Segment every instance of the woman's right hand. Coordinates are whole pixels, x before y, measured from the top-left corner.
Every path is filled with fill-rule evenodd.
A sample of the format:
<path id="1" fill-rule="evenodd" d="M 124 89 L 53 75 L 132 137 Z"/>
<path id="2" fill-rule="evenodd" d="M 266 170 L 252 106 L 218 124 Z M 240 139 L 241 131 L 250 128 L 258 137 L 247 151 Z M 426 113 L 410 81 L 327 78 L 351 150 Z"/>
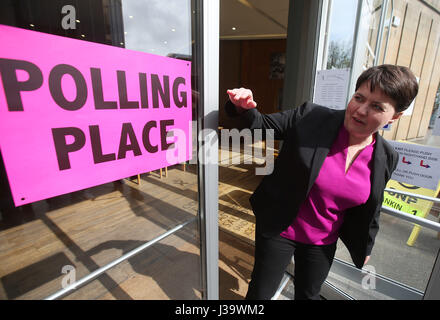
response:
<path id="1" fill-rule="evenodd" d="M 249 109 L 256 108 L 257 104 L 253 99 L 253 95 L 251 90 L 243 88 L 241 88 L 237 89 L 227 90 L 227 93 L 229 96 L 230 101 L 236 106 L 245 109 Z"/>

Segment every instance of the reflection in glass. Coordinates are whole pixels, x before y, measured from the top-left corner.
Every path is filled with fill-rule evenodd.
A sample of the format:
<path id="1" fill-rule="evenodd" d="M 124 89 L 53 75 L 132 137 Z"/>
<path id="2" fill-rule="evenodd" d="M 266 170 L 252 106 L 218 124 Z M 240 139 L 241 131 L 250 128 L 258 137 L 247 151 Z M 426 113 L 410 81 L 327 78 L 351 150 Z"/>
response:
<path id="1" fill-rule="evenodd" d="M 329 41 L 327 59 L 327 69 L 339 69 L 350 68 L 352 55 L 353 42 L 353 38 L 357 6 L 357 1 L 349 0 L 332 0 L 331 9 L 328 35 Z"/>
<path id="2" fill-rule="evenodd" d="M 196 164 L 180 164 L 167 168 L 162 172 L 139 172 L 139 176 L 124 179 L 40 201 L 16 208 L 13 203 L 3 162 L 0 153 L 0 262 L 0 299 L 43 299 L 58 291 L 75 280 L 79 280 L 143 244 L 154 239 L 176 226 L 194 220 L 180 230 L 113 268 L 78 290 L 63 298 L 68 299 L 201 299 L 201 282 L 200 239 L 197 221 L 198 211 L 198 184 Z M 190 1 L 176 0 L 165 1 L 149 0 L 141 1 L 99 0 L 77 1 L 49 0 L 6 0 L 0 2 L 0 23 L 11 26 L 165 56 L 171 56 L 191 60 L 192 51 L 191 24 L 193 16 Z M 67 4 L 75 6 L 75 28 L 66 30 L 61 23 L 64 16 L 62 9 Z M 193 123 L 193 137 L 197 137 L 197 124 Z M 197 101 L 192 104 L 194 116 Z M 193 89 L 198 87 L 193 82 Z"/>
<path id="3" fill-rule="evenodd" d="M 172 54 L 176 54 L 191 55 L 191 30 L 187 27 L 191 25 L 191 3 L 187 0 L 175 0 L 159 1 L 122 1 L 125 48 L 165 56 Z"/>

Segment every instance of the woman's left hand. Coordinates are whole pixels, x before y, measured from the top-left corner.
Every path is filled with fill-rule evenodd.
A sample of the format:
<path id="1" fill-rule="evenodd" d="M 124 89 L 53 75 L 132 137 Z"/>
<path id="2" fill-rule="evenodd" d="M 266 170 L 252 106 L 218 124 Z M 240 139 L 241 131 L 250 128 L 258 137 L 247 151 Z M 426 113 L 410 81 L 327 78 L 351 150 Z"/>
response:
<path id="1" fill-rule="evenodd" d="M 364 265 L 366 265 L 370 258 L 370 256 L 366 256 L 364 263 Z"/>

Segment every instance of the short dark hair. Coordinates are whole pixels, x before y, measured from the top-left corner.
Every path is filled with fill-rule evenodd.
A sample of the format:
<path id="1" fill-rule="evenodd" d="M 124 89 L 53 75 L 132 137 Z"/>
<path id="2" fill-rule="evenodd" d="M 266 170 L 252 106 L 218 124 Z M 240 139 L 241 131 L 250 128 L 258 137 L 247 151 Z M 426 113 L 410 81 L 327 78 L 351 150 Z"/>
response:
<path id="1" fill-rule="evenodd" d="M 406 67 L 386 64 L 372 67 L 364 71 L 359 77 L 356 84 L 356 92 L 363 83 L 368 82 L 370 83 L 370 89 L 372 93 L 377 86 L 381 90 L 396 103 L 395 108 L 396 113 L 401 112 L 407 109 L 418 93 L 418 83 L 416 78 L 410 69 Z"/>

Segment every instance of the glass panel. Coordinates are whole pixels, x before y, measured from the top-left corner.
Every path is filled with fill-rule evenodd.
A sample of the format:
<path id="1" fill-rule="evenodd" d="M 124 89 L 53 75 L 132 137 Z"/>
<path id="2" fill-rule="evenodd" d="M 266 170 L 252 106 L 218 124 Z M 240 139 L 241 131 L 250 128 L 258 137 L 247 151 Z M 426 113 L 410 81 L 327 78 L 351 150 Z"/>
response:
<path id="1" fill-rule="evenodd" d="M 327 61 L 326 66 L 327 69 L 339 69 L 350 68 L 352 55 L 353 43 L 353 38 L 355 25 L 357 6 L 357 1 L 347 0 L 335 0 L 331 1 L 329 26 L 327 31 L 328 37 Z"/>
<path id="2" fill-rule="evenodd" d="M 368 35 L 365 52 L 365 61 L 363 65 L 365 69 L 370 67 L 376 64 L 375 61 L 379 59 L 379 55 L 376 59 L 376 50 L 378 45 L 380 45 L 377 40 L 378 34 L 380 32 L 379 27 L 381 14 L 382 10 L 383 0 L 376 0 L 372 1 L 367 1 L 369 10 L 370 19 L 369 26 Z"/>
<path id="3" fill-rule="evenodd" d="M 124 14 L 124 29 L 125 47 L 129 49 L 151 53 L 165 56 L 178 55 L 191 55 L 191 19 L 190 5 L 189 1 L 172 0 L 174 1 L 167 1 L 166 7 L 159 1 L 151 1 L 147 3 L 140 1 L 122 1 L 122 10 Z"/>
<path id="4" fill-rule="evenodd" d="M 385 277 L 396 284 L 394 295 L 385 295 L 381 293 L 381 288 L 374 289 L 366 285 L 367 289 L 363 288 L 355 272 L 351 275 L 338 273 L 345 268 L 333 268 L 328 278 L 329 282 L 356 299 L 397 299 L 403 290 L 414 290 L 415 294 L 421 297 L 427 285 L 437 253 L 440 247 L 440 239 L 437 232 L 426 228 L 419 229 L 412 224 L 384 213 L 381 216 L 380 228 L 370 261 L 365 268 L 376 273 L 380 277 Z M 362 71 L 372 66 L 384 63 L 386 50 L 391 48 L 389 31 L 390 27 L 396 29 L 399 23 L 392 27 L 392 23 L 400 15 L 394 5 L 394 13 L 397 17 L 391 17 L 392 1 L 376 0 L 364 0 L 362 4 L 359 26 L 359 31 L 356 37 L 357 51 L 353 67 L 353 77 L 351 85 L 351 93 L 353 93 L 356 80 Z M 331 1 L 330 18 L 327 29 L 328 35 L 328 48 L 326 64 L 327 69 L 333 69 L 350 68 L 352 64 L 353 35 L 358 1 L 338 0 Z M 352 260 L 345 246 L 339 240 L 336 258 L 351 264 Z M 440 146 L 437 139 L 429 134 L 422 139 L 414 139 L 410 142 L 430 146 Z M 426 218 L 438 222 L 439 212 L 438 204 L 429 203 Z M 383 31 L 381 36 L 380 24 L 383 12 Z M 431 196 L 435 197 L 437 193 L 433 190 Z"/>
<path id="5" fill-rule="evenodd" d="M 440 240 L 439 235 L 436 231 L 423 227 L 421 228 L 415 241 L 411 243 L 410 236 L 418 228 L 413 224 L 382 212 L 380 220 L 380 230 L 377 236 L 371 257 L 364 269 L 375 273 L 422 293 L 425 291 L 440 245 Z M 401 293 L 402 287 L 398 288 L 397 285 L 393 296 L 388 296 L 381 293 L 381 288 L 375 286 L 376 280 L 365 272 L 361 282 L 357 282 L 349 281 L 345 275 L 333 273 L 331 272 L 327 280 L 351 296 L 356 299 L 397 299 Z M 348 263 L 352 263 L 348 251 L 343 244 L 339 241 L 336 257 Z M 438 221 L 438 217 L 439 211 L 437 206 L 434 206 L 427 218 L 434 221 Z"/>
<path id="6" fill-rule="evenodd" d="M 328 5 L 323 8 L 323 18 L 321 32 L 324 34 L 321 36 L 320 53 L 322 50 L 322 64 L 321 61 L 321 55 L 318 56 L 317 73 L 314 86 L 314 95 L 313 102 L 334 109 L 345 109 L 346 105 L 349 100 L 349 83 L 351 70 L 353 62 L 353 53 L 355 34 L 356 19 L 358 7 L 358 1 L 342 0 L 328 0 Z M 333 79 L 339 79 L 336 83 Z"/>
<path id="7" fill-rule="evenodd" d="M 173 234 L 136 256 L 125 261 L 71 294 L 64 299 L 108 299 L 129 300 L 133 299 L 146 300 L 168 300 L 188 300 L 201 299 L 200 280 L 200 260 L 197 222 L 191 224 Z M 102 246 L 95 251 L 99 255 L 107 249 Z M 117 246 L 110 244 L 109 249 L 115 250 Z"/>
<path id="8" fill-rule="evenodd" d="M 89 188 L 16 207 L 13 202 L 2 158 L 0 177 L 0 261 L 0 299 L 43 299 L 147 242 L 178 225 L 198 217 L 198 187 L 196 146 L 197 126 L 193 120 L 192 126 L 193 160 L 150 172 L 141 172 L 137 175 Z M 194 62 L 192 36 L 194 32 L 192 28 L 194 16 L 191 0 L 172 0 L 164 2 L 151 0 L 139 1 L 98 0 L 76 1 L 13 0 L 0 2 L 0 24 L 7 25 L 164 56 L 172 57 Z M 114 267 L 98 278 L 65 299 L 194 299 L 201 298 L 201 276 L 200 237 L 196 219 L 179 231 L 155 244 L 136 256 Z M 192 81 L 193 94 L 197 92 L 198 84 L 194 75 L 197 66 L 193 62 Z M 197 100 L 193 99 L 192 119 L 196 119 Z M 65 11 L 61 11 L 66 5 L 71 5 Z"/>

